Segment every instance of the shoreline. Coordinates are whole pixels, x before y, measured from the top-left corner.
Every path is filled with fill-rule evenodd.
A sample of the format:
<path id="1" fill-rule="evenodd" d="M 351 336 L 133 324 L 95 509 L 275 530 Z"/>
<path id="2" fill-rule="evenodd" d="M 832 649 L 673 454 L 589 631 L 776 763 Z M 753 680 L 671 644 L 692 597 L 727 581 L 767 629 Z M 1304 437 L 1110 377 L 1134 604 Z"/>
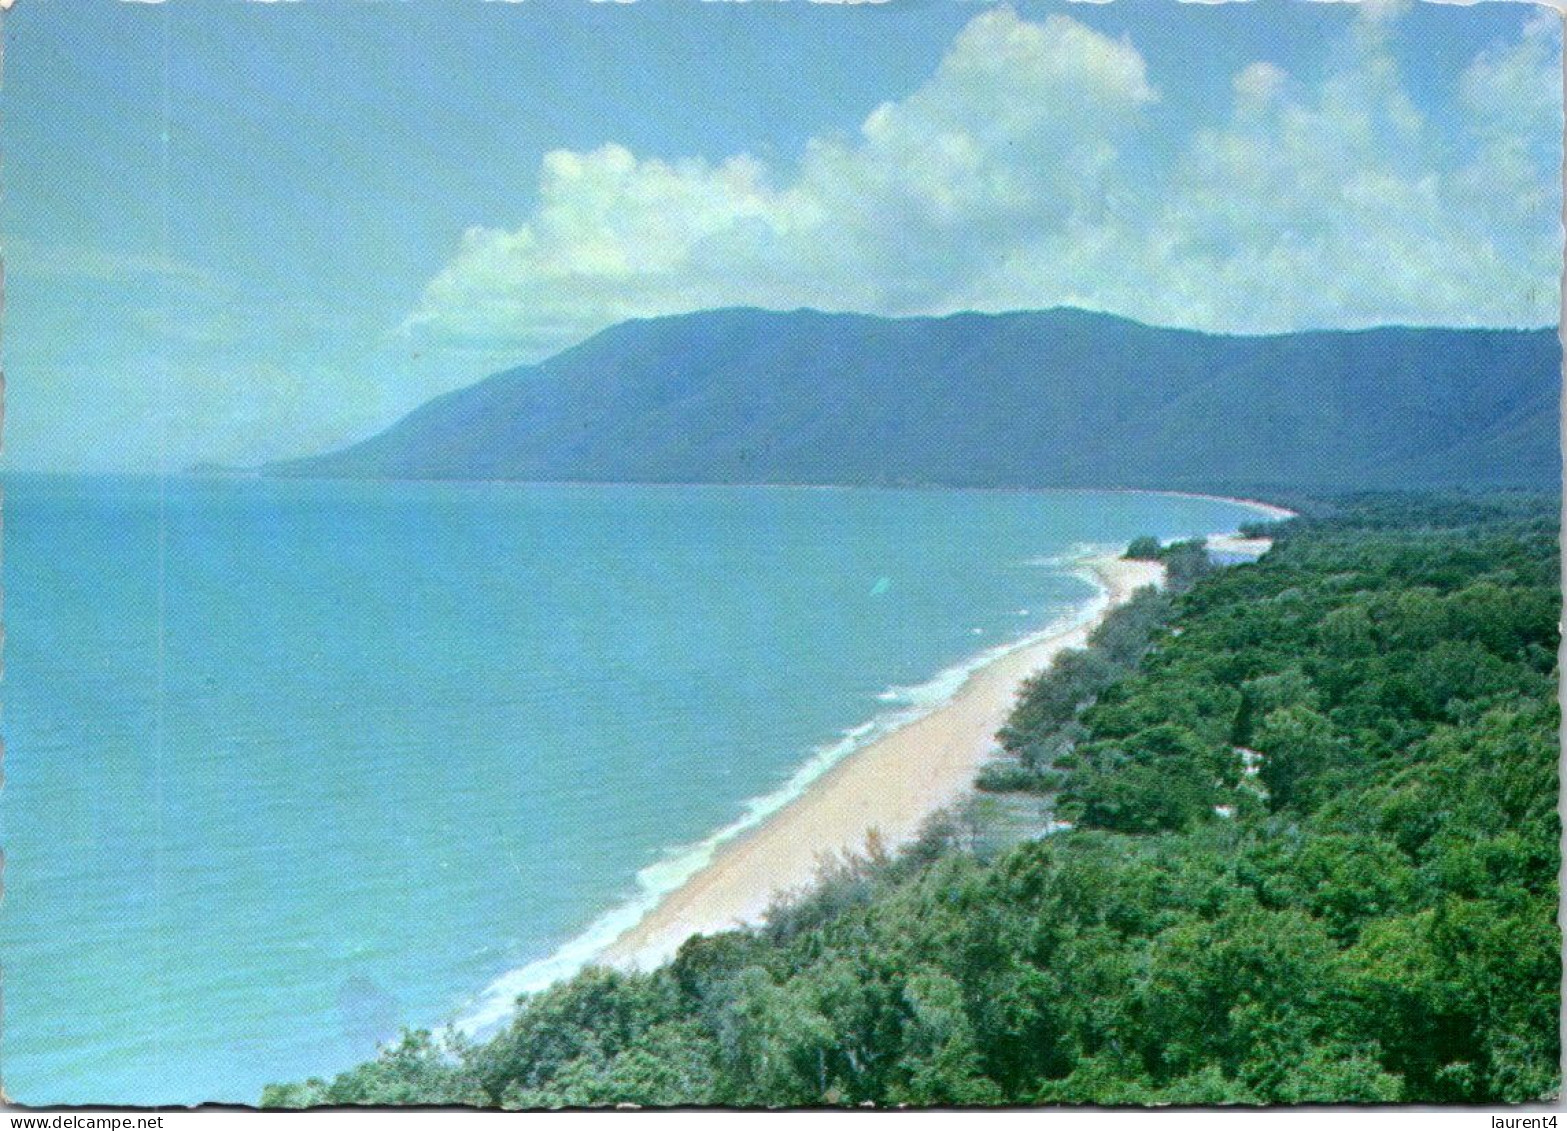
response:
<path id="1" fill-rule="evenodd" d="M 267 475 L 258 468 L 223 472 L 206 472 L 187 469 L 163 473 L 106 472 L 104 478 L 126 478 L 255 479 L 279 482 L 344 483 L 406 483 L 493 486 L 566 487 L 632 487 L 684 489 L 769 488 L 792 490 L 896 492 L 949 492 L 1011 494 L 1141 494 L 1225 502 L 1256 510 L 1268 521 L 1281 521 L 1299 516 L 1299 512 L 1261 499 L 1201 492 L 1124 486 L 994 485 L 965 485 L 946 483 L 874 483 L 791 480 L 699 480 L 537 479 L 493 478 Z M 74 478 L 74 474 L 48 471 L 11 471 L 11 475 L 38 478 Z"/>
<path id="2" fill-rule="evenodd" d="M 1229 503 L 1250 508 L 1261 512 L 1267 521 L 1282 521 L 1299 517 L 1299 513 L 1289 508 L 1257 499 L 1175 490 L 1164 490 L 1144 491 L 1137 489 L 1124 489 L 1131 493 L 1153 494 L 1168 497 L 1197 499 Z M 1230 537 L 1239 532 L 1221 532 L 1207 536 L 1211 542 L 1216 538 Z"/>
<path id="3" fill-rule="evenodd" d="M 748 803 L 744 814 L 671 860 L 655 863 L 638 874 L 639 894 L 608 909 L 551 955 L 501 975 L 461 1007 L 447 1022 L 471 1037 L 488 1036 L 511 1017 L 518 996 L 535 993 L 593 966 L 649 971 L 672 959 L 685 939 L 759 922 L 776 898 L 810 888 L 826 862 L 845 853 L 863 853 L 872 829 L 883 850 L 892 851 L 913 840 L 931 816 L 971 793 L 980 769 L 1000 750 L 995 736 L 1012 712 L 1024 679 L 1049 666 L 1062 651 L 1083 646 L 1092 630 L 1140 587 L 1163 584 L 1164 565 L 1121 558 L 1125 545 L 1085 547 L 1072 564 L 1099 591 L 1066 616 L 1003 649 L 985 652 L 966 661 L 959 688 L 942 702 L 862 741 L 878 720 L 857 727 L 807 761 L 782 789 Z M 1293 510 L 1256 500 L 1176 491 L 1101 488 L 1092 490 L 1194 498 L 1235 504 L 1275 521 L 1297 516 Z M 1210 549 L 1254 559 L 1271 546 L 1271 539 L 1247 539 L 1232 530 L 1204 534 Z M 791 490 L 808 485 L 768 484 Z"/>
<path id="4" fill-rule="evenodd" d="M 756 923 L 779 897 L 808 887 L 818 876 L 823 862 L 839 854 L 863 851 L 872 833 L 889 852 L 913 840 L 929 817 L 971 791 L 975 776 L 996 751 L 995 735 L 1011 712 L 1023 680 L 1050 664 L 1064 650 L 1082 646 L 1093 629 L 1139 588 L 1163 582 L 1164 566 L 1103 554 L 1080 562 L 1101 592 L 1073 622 L 1041 633 L 971 672 L 956 693 L 944 703 L 845 756 L 764 821 L 720 845 L 706 865 L 668 893 L 591 959 L 591 964 L 648 971 L 670 960 L 688 937 Z"/>

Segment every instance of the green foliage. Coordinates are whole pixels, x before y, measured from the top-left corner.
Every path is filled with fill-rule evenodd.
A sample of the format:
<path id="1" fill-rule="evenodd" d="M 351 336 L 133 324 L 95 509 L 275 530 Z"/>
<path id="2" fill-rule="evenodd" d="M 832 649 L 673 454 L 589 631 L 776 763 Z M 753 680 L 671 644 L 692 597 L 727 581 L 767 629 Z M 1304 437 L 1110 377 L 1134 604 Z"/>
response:
<path id="1" fill-rule="evenodd" d="M 321 1106 L 376 1105 L 471 1105 L 484 1103 L 487 1098 L 461 1062 L 467 1047 L 454 1038 L 440 1043 L 428 1031 L 406 1032 L 397 1044 L 385 1046 L 376 1060 L 363 1064 L 329 1082 L 314 1078 L 301 1084 L 269 1085 L 262 1094 L 261 1106 L 271 1108 L 303 1108 Z"/>
<path id="2" fill-rule="evenodd" d="M 1161 555 L 1162 543 L 1157 537 L 1144 535 L 1133 539 L 1128 546 L 1123 557 L 1129 560 L 1135 560 L 1158 561 Z"/>
<path id="3" fill-rule="evenodd" d="M 1016 792 L 1053 793 L 1059 786 L 1062 776 L 1054 771 L 1031 768 L 1030 764 L 1007 760 L 999 760 L 985 764 L 975 781 L 975 787 L 981 791 L 1001 793 Z"/>
<path id="4" fill-rule="evenodd" d="M 1264 716 L 1250 741 L 1265 751 L 1259 776 L 1268 790 L 1272 805 L 1277 809 L 1291 808 L 1309 811 L 1324 799 L 1320 791 L 1330 788 L 1340 776 L 1337 770 L 1353 759 L 1352 749 L 1325 716 L 1304 706 L 1296 705 L 1275 710 Z"/>
<path id="5" fill-rule="evenodd" d="M 1089 651 L 1098 654 L 1110 663 L 1124 668 L 1135 664 L 1147 650 L 1158 631 L 1168 620 L 1174 610 L 1169 595 L 1151 588 L 1136 591 L 1129 601 L 1112 611 L 1089 636 Z"/>
<path id="6" fill-rule="evenodd" d="M 1052 738 L 1077 716 L 1078 712 L 1118 678 L 1124 669 L 1101 650 L 1073 650 L 1064 651 L 1051 666 L 1026 681 L 1015 712 L 998 736 L 1005 750 L 1016 755 L 1029 767 L 1042 763 L 1041 751 L 1047 749 Z"/>
<path id="7" fill-rule="evenodd" d="M 1052 792 L 1060 786 L 1060 775 L 1050 771 L 1073 765 L 1075 748 L 1087 733 L 1077 722 L 1079 715 L 1110 687 L 1123 678 L 1142 657 L 1174 610 L 1169 595 L 1150 587 L 1135 592 L 1130 600 L 1115 609 L 1090 633 L 1086 648 L 1063 651 L 1050 667 L 1026 680 L 1014 711 L 997 736 L 1005 752 L 1017 758 L 1017 766 L 998 763 L 988 767 L 977 784 L 983 789 Z"/>
<path id="8" fill-rule="evenodd" d="M 1160 556 L 1166 567 L 1168 584 L 1173 591 L 1182 592 L 1215 569 L 1208 552 L 1205 540 L 1199 539 L 1190 541 L 1177 542 L 1165 547 Z"/>
<path id="9" fill-rule="evenodd" d="M 665 970 L 633 976 L 594 970 L 523 1002 L 509 1029 L 485 1045 L 445 1047 L 418 1033 L 350 1074 L 267 1089 L 267 1106 L 424 1102 L 534 1107 L 644 1105 L 1514 1103 L 1549 1097 L 1560 1088 L 1556 655 L 1559 608 L 1554 500 L 1348 498 L 1275 528 L 1276 548 L 1260 561 L 1204 574 L 1179 596 L 1141 594 L 1055 671 L 1031 680 L 1001 739 L 1013 758 L 991 781 L 1052 781 L 1077 827 L 982 859 L 951 826 L 936 826 L 910 851 L 837 860 L 812 892 L 773 910 L 766 926 L 688 942 Z"/>

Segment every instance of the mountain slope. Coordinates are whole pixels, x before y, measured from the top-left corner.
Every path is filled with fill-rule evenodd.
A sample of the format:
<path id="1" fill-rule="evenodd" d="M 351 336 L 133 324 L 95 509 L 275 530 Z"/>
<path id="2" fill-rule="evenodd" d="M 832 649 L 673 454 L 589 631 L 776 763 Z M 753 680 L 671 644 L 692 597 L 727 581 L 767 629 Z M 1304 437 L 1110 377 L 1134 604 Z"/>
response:
<path id="1" fill-rule="evenodd" d="M 684 482 L 788 482 L 994 486 L 1289 487 L 1479 485 L 1556 485 L 1561 352 L 1554 332 L 1386 328 L 1237 338 L 1152 327 L 1111 316 L 1073 310 L 900 319 L 855 315 L 735 309 L 623 323 L 538 365 L 511 370 L 430 402 L 379 435 L 335 453 L 268 466 L 267 473 L 298 476 Z"/>

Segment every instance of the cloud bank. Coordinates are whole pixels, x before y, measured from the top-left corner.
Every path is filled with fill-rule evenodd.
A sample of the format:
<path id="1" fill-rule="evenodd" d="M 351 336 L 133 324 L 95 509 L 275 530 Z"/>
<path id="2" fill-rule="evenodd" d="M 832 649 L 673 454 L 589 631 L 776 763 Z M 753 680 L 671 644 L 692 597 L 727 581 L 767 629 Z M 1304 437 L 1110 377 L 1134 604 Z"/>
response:
<path id="1" fill-rule="evenodd" d="M 1001 7 L 976 16 L 957 36 L 931 79 L 907 97 L 874 108 L 854 136 L 815 138 L 789 169 L 740 153 L 721 161 L 641 157 L 618 145 L 546 154 L 539 172 L 537 206 L 517 228 L 470 228 L 453 258 L 429 282 L 403 329 L 419 338 L 541 357 L 622 319 L 737 304 L 905 314 L 1078 305 L 1156 322 L 1230 333 L 1393 323 L 1510 326 L 1557 321 L 1560 22 L 1544 15 L 1514 43 L 1488 48 L 1473 59 L 1459 81 L 1458 120 L 1432 124 L 1408 97 L 1388 47 L 1389 20 L 1359 19 L 1333 70 L 1310 87 L 1271 63 L 1257 62 L 1235 74 L 1231 101 L 1210 125 L 1170 148 L 1155 144 L 1160 99 L 1139 50 L 1060 14 L 1034 24 Z"/>

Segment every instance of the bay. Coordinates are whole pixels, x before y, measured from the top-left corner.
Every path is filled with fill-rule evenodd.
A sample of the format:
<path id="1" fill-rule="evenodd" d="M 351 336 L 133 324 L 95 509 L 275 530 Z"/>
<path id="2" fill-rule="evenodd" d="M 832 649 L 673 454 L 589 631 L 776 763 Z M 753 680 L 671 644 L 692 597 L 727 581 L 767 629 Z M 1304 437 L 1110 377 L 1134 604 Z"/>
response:
<path id="1" fill-rule="evenodd" d="M 7 868 L 0 945 L 5 967 L 5 1090 L 22 1104 L 255 1102 L 264 1082 L 328 1074 L 364 1059 L 402 1026 L 459 1022 L 499 976 L 562 953 L 608 910 L 637 899 L 687 851 L 756 807 L 774 805 L 803 764 L 849 751 L 870 722 L 947 695 L 966 660 L 1068 616 L 1094 593 L 1066 562 L 1084 547 L 1232 529 L 1256 513 L 1230 501 L 1136 493 L 12 477 L 6 481 L 6 785 L 0 804 Z"/>

